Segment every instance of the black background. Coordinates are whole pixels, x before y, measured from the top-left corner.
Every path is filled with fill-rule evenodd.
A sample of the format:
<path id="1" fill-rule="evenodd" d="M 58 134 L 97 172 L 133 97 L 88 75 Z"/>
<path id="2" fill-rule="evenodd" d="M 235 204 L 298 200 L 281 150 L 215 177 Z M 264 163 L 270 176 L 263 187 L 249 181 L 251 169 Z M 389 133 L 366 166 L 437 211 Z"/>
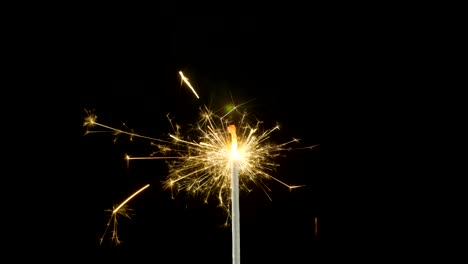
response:
<path id="1" fill-rule="evenodd" d="M 282 128 L 273 134 L 270 140 L 276 143 L 282 143 L 294 137 L 303 139 L 296 147 L 320 144 L 316 149 L 291 151 L 275 161 L 281 165 L 273 175 L 286 183 L 306 186 L 292 191 L 276 182 L 271 181 L 267 184 L 271 189 L 271 202 L 261 189 L 253 187 L 253 192 L 241 194 L 241 251 L 243 262 L 270 261 L 281 258 L 299 262 L 312 256 L 326 231 L 322 235 L 322 224 L 327 227 L 326 214 L 321 213 L 326 194 L 323 189 L 324 166 L 321 151 L 324 147 L 323 126 L 324 107 L 321 103 L 321 89 L 313 87 L 313 78 L 305 77 L 305 71 L 284 65 L 274 66 L 262 61 L 255 60 L 241 63 L 221 60 L 210 63 L 201 59 L 193 62 L 185 62 L 182 57 L 180 62 L 145 62 L 145 57 L 119 59 L 104 56 L 98 64 L 87 69 L 85 74 L 89 84 L 84 88 L 80 110 L 82 120 L 86 115 L 83 109 L 94 109 L 100 123 L 121 128 L 123 122 L 140 134 L 160 138 L 167 138 L 167 133 L 172 132 L 165 114 L 170 113 L 174 120 L 184 128 L 198 121 L 198 109 L 205 104 L 212 109 L 219 109 L 229 103 L 239 104 L 249 101 L 243 109 L 265 122 L 263 128 L 268 129 L 279 123 Z M 160 254 L 176 263 L 190 261 L 210 263 L 229 262 L 231 257 L 231 230 L 222 226 L 226 220 L 226 215 L 213 198 L 207 205 L 197 198 L 187 197 L 185 193 L 180 193 L 172 200 L 170 190 L 163 190 L 161 182 L 166 178 L 168 170 L 163 160 L 132 161 L 127 169 L 124 154 L 145 156 L 152 150 L 148 140 L 136 139 L 131 144 L 124 135 L 113 144 L 114 137 L 109 134 L 89 134 L 80 138 L 80 160 L 83 171 L 77 178 L 81 185 L 86 186 L 86 222 L 89 226 L 87 244 L 101 257 L 137 257 L 152 256 Z M 151 183 L 151 187 L 133 199 L 129 205 L 135 214 L 132 221 L 120 220 L 119 235 L 124 242 L 119 247 L 111 246 L 107 240 L 100 247 L 97 240 L 104 231 L 107 219 L 104 210 L 121 201 L 146 183 Z M 201 98 L 197 100 L 188 87 L 180 84 L 179 69 L 187 75 Z M 314 220 L 316 216 L 320 225 L 320 236 L 314 236 Z"/>
<path id="2" fill-rule="evenodd" d="M 381 158 L 373 155 L 373 150 L 385 148 L 397 141 L 396 136 L 384 140 L 375 135 L 384 130 L 388 134 L 401 127 L 392 127 L 383 121 L 398 108 L 392 99 L 400 96 L 401 76 L 408 74 L 399 55 L 408 45 L 391 36 L 385 23 L 373 24 L 374 18 L 356 19 L 352 16 L 316 16 L 303 12 L 290 20 L 275 17 L 243 20 L 237 17 L 218 23 L 212 20 L 194 24 L 188 22 L 176 25 L 173 20 L 150 21 L 150 17 L 129 21 L 115 14 L 111 16 L 89 15 L 55 20 L 46 26 L 29 25 L 33 30 L 23 51 L 32 53 L 26 66 L 35 73 L 26 76 L 33 86 L 17 89 L 30 114 L 40 117 L 22 131 L 27 135 L 26 146 L 19 149 L 22 154 L 34 152 L 37 158 L 18 164 L 19 172 L 32 168 L 33 161 L 38 161 L 27 183 L 40 200 L 28 199 L 27 205 L 37 201 L 40 225 L 33 224 L 29 212 L 22 229 L 40 231 L 36 244 L 47 246 L 41 253 L 50 256 L 63 256 L 68 261 L 78 257 L 91 260 L 140 260 L 167 263 L 228 263 L 232 260 L 230 228 L 224 228 L 225 213 L 212 202 L 205 204 L 195 198 L 185 197 L 182 192 L 173 200 L 170 191 L 161 189 L 161 182 L 167 176 L 167 168 L 163 161 L 134 161 L 128 169 L 123 158 L 126 153 L 146 155 L 152 149 L 146 140 L 129 141 L 122 135 L 115 144 L 111 134 L 85 134 L 83 123 L 87 109 L 94 109 L 100 123 L 121 128 L 123 123 L 140 134 L 164 139 L 171 130 L 165 114 L 169 113 L 180 126 L 197 123 L 199 106 L 205 105 L 218 110 L 229 103 L 243 104 L 247 112 L 263 121 L 265 128 L 282 125 L 271 137 L 271 142 L 280 143 L 295 138 L 303 139 L 297 147 L 321 144 L 317 149 L 292 151 L 276 161 L 281 165 L 274 176 L 287 183 L 307 186 L 291 191 L 274 181 L 269 182 L 271 202 L 259 188 L 241 195 L 241 257 L 243 263 L 267 263 L 279 260 L 288 263 L 309 263 L 321 256 L 334 257 L 354 248 L 353 254 L 366 255 L 366 248 L 359 245 L 391 236 L 392 226 L 376 224 L 395 219 L 385 190 L 396 184 L 395 168 L 380 166 Z M 128 204 L 135 214 L 132 221 L 120 220 L 119 236 L 124 242 L 118 247 L 98 244 L 108 219 L 105 211 L 147 183 L 152 185 Z M 185 85 L 181 86 L 178 71 L 184 71 L 200 96 L 198 100 Z M 318 240 L 314 236 L 314 217 L 318 219 Z M 366 204 L 382 197 L 386 202 Z M 40 143 L 36 149 L 28 146 L 29 142 Z"/>

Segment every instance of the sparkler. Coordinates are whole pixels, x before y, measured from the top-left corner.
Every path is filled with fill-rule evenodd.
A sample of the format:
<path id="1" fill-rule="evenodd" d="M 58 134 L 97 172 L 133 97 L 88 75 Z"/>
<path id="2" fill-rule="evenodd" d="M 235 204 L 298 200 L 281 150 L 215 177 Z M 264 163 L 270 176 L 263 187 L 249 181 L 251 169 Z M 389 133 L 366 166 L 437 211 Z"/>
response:
<path id="1" fill-rule="evenodd" d="M 283 155 L 282 153 L 293 149 L 290 144 L 300 142 L 297 138 L 277 145 L 268 141 L 271 133 L 280 129 L 278 125 L 270 129 L 262 131 L 261 127 L 262 121 L 251 122 L 247 113 L 241 113 L 238 106 L 234 106 L 230 111 L 223 115 L 219 115 L 205 106 L 200 109 L 200 119 L 193 128 L 194 134 L 182 134 L 180 125 L 174 125 L 171 119 L 167 116 L 174 132 L 165 139 L 153 138 L 111 127 L 97 122 L 97 116 L 91 113 L 85 120 L 84 125 L 88 127 L 97 126 L 113 131 L 115 135 L 126 134 L 132 138 L 137 137 L 151 140 L 156 149 L 151 155 L 144 157 L 136 157 L 126 156 L 127 161 L 139 159 L 164 159 L 169 166 L 169 174 L 163 184 L 165 189 L 170 189 L 174 199 L 174 191 L 184 191 L 195 196 L 201 196 L 206 203 L 212 195 L 217 198 L 220 207 L 224 208 L 231 217 L 233 242 L 233 263 L 240 263 L 239 200 L 239 190 L 251 191 L 249 185 L 254 184 L 261 188 L 269 199 L 268 191 L 271 191 L 265 183 L 266 180 L 272 179 L 290 189 L 301 187 L 304 185 L 289 185 L 271 175 L 279 165 L 274 162 L 275 158 Z M 179 72 L 184 82 L 191 88 L 195 95 L 199 98 L 197 94 L 184 75 Z M 237 126 L 233 125 L 229 118 L 234 118 L 234 114 L 238 114 Z M 312 149 L 318 145 L 308 147 L 295 149 Z M 116 209 L 113 213 L 114 216 L 120 211 Z M 228 220 L 224 225 L 228 226 Z"/>
<path id="2" fill-rule="evenodd" d="M 188 136 L 184 137 L 180 131 L 180 127 L 176 126 L 174 133 L 169 135 L 173 142 L 161 140 L 152 144 L 158 147 L 156 151 L 148 157 L 128 157 L 129 160 L 138 159 L 168 159 L 169 174 L 164 183 L 164 187 L 172 190 L 185 191 L 194 195 L 200 195 L 206 203 L 213 194 L 217 198 L 220 206 L 230 212 L 231 176 L 231 162 L 234 156 L 238 167 L 239 179 L 239 189 L 251 191 L 249 185 L 253 183 L 261 188 L 271 201 L 271 197 L 267 194 L 270 190 L 264 181 L 272 179 L 291 189 L 303 186 L 295 186 L 289 185 L 269 174 L 279 166 L 274 162 L 274 158 L 281 156 L 283 151 L 288 151 L 294 149 L 289 144 L 300 141 L 296 138 L 287 142 L 280 144 L 267 143 L 267 140 L 272 132 L 279 129 L 279 125 L 260 133 L 260 120 L 254 126 L 250 125 L 247 120 L 247 114 L 242 114 L 240 119 L 238 133 L 230 135 L 228 128 L 230 121 L 225 118 L 232 113 L 229 113 L 223 116 L 219 116 L 205 107 L 201 109 L 201 121 L 194 127 L 197 136 L 194 140 Z M 235 137 L 237 151 L 233 153 L 231 143 Z M 171 152 L 175 156 L 167 156 Z"/>
<path id="3" fill-rule="evenodd" d="M 169 121 L 174 129 L 174 133 L 166 140 L 144 136 L 132 132 L 128 132 L 99 123 L 95 114 L 91 113 L 85 120 L 84 126 L 98 126 L 113 131 L 115 135 L 126 134 L 132 137 L 138 137 L 151 140 L 151 144 L 157 148 L 150 156 L 138 157 L 126 156 L 126 160 L 147 159 L 163 159 L 168 163 L 169 174 L 164 182 L 164 187 L 171 190 L 174 198 L 174 191 L 185 191 L 194 195 L 200 195 L 206 203 L 211 196 L 216 196 L 220 206 L 230 212 L 231 176 L 231 161 L 232 157 L 231 144 L 231 138 L 228 128 L 230 121 L 225 118 L 239 108 L 235 107 L 222 117 L 205 107 L 200 110 L 201 119 L 195 127 L 194 131 L 197 136 L 194 140 L 189 136 L 183 136 L 180 130 L 180 126 L 172 124 L 172 120 L 168 117 Z M 239 190 L 251 191 L 249 185 L 254 184 L 261 188 L 270 200 L 269 189 L 264 181 L 272 179 L 290 189 L 301 187 L 304 185 L 289 185 L 269 174 L 277 169 L 279 165 L 273 161 L 276 157 L 283 156 L 283 152 L 295 149 L 311 149 L 318 145 L 300 148 L 293 148 L 288 145 L 299 142 L 298 138 L 279 144 L 267 142 L 272 132 L 279 130 L 279 125 L 259 133 L 262 122 L 258 120 L 253 126 L 247 121 L 248 115 L 245 113 L 241 114 L 236 136 L 237 140 L 237 153 L 236 161 L 238 166 L 239 180 Z M 90 133 L 94 131 L 86 131 Z"/>

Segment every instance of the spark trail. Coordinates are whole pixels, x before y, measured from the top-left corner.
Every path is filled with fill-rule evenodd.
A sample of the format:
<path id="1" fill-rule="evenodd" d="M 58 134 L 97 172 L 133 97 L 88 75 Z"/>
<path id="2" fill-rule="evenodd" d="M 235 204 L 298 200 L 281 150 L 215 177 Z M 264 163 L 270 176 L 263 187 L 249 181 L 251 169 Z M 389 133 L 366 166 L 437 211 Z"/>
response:
<path id="1" fill-rule="evenodd" d="M 198 100 L 199 98 L 199 97 L 194 88 L 193 88 L 188 80 L 189 79 L 185 77 L 181 71 L 179 71 L 179 75 L 181 76 L 181 80 L 186 83 L 189 88 L 190 88 L 197 98 Z"/>
<path id="2" fill-rule="evenodd" d="M 133 198 L 145 189 L 151 185 L 149 184 L 148 184 L 141 188 L 130 196 L 118 206 L 114 206 L 112 210 L 110 209 L 105 211 L 110 211 L 112 212 L 109 220 L 107 223 L 106 228 L 100 240 L 101 245 L 107 232 L 110 226 L 112 225 L 112 229 L 111 234 L 112 232 L 111 240 L 117 245 L 121 243 L 118 236 L 118 228 L 117 230 L 118 224 L 118 215 L 131 219 L 128 211 L 132 211 L 128 208 L 126 204 Z"/>

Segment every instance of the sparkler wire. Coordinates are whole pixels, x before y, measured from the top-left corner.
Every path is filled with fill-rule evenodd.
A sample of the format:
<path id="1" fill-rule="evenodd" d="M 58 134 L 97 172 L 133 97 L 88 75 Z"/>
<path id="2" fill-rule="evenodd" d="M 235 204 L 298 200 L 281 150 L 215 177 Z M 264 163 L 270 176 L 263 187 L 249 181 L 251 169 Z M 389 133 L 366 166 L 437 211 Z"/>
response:
<path id="1" fill-rule="evenodd" d="M 237 149 L 237 141 L 236 128 L 233 124 L 228 127 L 228 131 L 231 135 L 231 174 L 231 214 L 232 236 L 232 256 L 233 264 L 240 264 L 240 213 L 239 190 L 239 165 L 237 160 L 239 156 Z"/>
<path id="2" fill-rule="evenodd" d="M 232 250 L 233 264 L 240 264 L 240 223 L 239 188 L 239 179 L 238 162 L 234 159 L 231 164 L 231 189 L 232 194 L 231 195 L 232 210 L 231 214 L 232 230 Z"/>

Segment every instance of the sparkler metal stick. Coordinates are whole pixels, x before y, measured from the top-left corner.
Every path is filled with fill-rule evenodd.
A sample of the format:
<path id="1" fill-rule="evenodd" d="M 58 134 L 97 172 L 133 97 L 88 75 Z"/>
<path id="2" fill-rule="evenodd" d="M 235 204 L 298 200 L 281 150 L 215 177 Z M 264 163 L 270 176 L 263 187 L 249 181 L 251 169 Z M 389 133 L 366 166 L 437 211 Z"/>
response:
<path id="1" fill-rule="evenodd" d="M 237 141 L 236 128 L 233 124 L 228 127 L 228 130 L 231 135 L 232 142 L 231 145 L 232 154 L 231 159 L 231 214 L 232 236 L 232 250 L 233 264 L 240 264 L 240 213 L 239 190 L 239 180 L 238 159 L 239 155 L 237 151 Z"/>

